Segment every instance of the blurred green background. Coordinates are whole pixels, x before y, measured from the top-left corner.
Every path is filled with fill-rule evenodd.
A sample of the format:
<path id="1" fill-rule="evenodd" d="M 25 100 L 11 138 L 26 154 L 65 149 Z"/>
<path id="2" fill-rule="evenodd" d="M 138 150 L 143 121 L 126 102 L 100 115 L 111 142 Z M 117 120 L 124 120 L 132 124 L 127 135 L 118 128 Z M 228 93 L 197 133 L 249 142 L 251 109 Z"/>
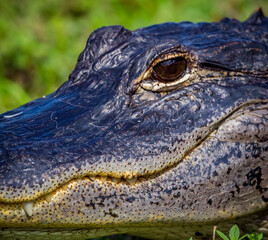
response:
<path id="1" fill-rule="evenodd" d="M 207 0 L 203 1 L 197 0 L 172 0 L 168 1 L 160 0 L 80 0 L 76 1 L 56 0 L 37 1 L 33 0 L 0 0 L 0 113 L 19 106 L 30 100 L 52 92 L 66 80 L 73 69 L 79 54 L 83 49 L 89 34 L 95 29 L 107 25 L 120 24 L 132 30 L 136 28 L 167 21 L 181 21 L 186 20 L 195 22 L 202 21 L 218 21 L 226 16 L 244 21 L 253 11 L 262 6 L 264 13 L 268 14 L 268 0 Z"/>

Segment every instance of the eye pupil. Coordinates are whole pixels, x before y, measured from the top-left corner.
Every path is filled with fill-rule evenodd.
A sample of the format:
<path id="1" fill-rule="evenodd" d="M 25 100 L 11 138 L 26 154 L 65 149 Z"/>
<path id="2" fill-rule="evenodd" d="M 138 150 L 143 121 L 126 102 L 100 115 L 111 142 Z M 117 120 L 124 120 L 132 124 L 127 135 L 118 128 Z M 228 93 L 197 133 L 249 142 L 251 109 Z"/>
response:
<path id="1" fill-rule="evenodd" d="M 177 58 L 171 59 L 164 61 L 161 62 L 155 65 L 153 69 L 153 74 L 155 78 L 161 81 L 172 81 L 176 79 L 182 75 L 186 68 L 186 60 L 183 58 L 179 57 Z"/>

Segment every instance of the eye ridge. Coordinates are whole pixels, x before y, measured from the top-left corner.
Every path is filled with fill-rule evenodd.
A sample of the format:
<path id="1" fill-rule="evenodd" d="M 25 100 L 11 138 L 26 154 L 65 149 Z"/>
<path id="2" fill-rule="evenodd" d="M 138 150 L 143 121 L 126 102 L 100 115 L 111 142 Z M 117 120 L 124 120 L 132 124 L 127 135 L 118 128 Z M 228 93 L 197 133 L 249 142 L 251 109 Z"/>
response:
<path id="1" fill-rule="evenodd" d="M 173 81 L 177 79 L 182 76 L 186 69 L 187 64 L 185 59 L 181 57 L 177 57 L 177 58 L 170 59 L 160 62 L 153 67 L 153 71 L 152 72 L 153 78 L 157 79 L 157 80 L 166 82 L 169 81 Z"/>

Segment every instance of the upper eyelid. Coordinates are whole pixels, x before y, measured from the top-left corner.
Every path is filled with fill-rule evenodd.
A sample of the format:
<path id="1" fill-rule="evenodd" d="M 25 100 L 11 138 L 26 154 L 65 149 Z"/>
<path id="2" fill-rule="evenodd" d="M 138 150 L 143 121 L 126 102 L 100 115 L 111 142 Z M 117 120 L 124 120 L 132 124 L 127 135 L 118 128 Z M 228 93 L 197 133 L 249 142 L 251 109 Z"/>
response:
<path id="1" fill-rule="evenodd" d="M 174 51 L 172 52 L 167 52 L 162 54 L 153 60 L 150 66 L 152 68 L 159 63 L 169 60 L 174 59 L 180 57 L 187 59 L 188 57 L 185 53 L 185 52 Z"/>
<path id="2" fill-rule="evenodd" d="M 173 51 L 175 52 L 166 53 L 161 55 L 154 59 L 150 65 L 144 73 L 141 79 L 146 79 L 150 74 L 155 66 L 159 63 L 163 62 L 167 60 L 175 59 L 179 57 L 185 58 L 185 59 L 188 64 L 188 60 L 189 56 L 187 56 L 185 52 Z"/>

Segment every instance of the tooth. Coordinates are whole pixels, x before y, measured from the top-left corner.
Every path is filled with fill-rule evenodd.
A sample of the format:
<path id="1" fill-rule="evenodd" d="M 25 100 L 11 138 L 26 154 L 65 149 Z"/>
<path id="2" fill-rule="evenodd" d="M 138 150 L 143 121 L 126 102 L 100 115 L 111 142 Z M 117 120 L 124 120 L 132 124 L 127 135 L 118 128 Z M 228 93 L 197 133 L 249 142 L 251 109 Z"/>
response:
<path id="1" fill-rule="evenodd" d="M 68 184 L 66 184 L 62 186 L 63 190 L 65 190 L 65 192 L 68 188 Z"/>
<path id="2" fill-rule="evenodd" d="M 110 179 L 115 183 L 119 183 L 121 179 L 113 177 Z"/>
<path id="3" fill-rule="evenodd" d="M 130 185 L 134 185 L 136 183 L 137 179 L 137 177 L 129 179 L 125 179 Z"/>
<path id="4" fill-rule="evenodd" d="M 93 181 L 95 180 L 96 176 L 94 175 L 88 177 Z"/>
<path id="5" fill-rule="evenodd" d="M 103 182 L 105 182 L 107 178 L 107 176 L 100 176 L 100 180 Z"/>
<path id="6" fill-rule="evenodd" d="M 46 195 L 45 194 L 45 199 L 49 204 L 51 202 L 52 198 L 52 194 L 50 193 Z"/>
<path id="7" fill-rule="evenodd" d="M 84 180 L 89 180 L 89 177 L 87 176 L 85 176 L 81 179 Z"/>
<path id="8" fill-rule="evenodd" d="M 33 202 L 31 201 L 27 202 L 23 202 L 22 204 L 25 212 L 30 218 L 32 215 Z"/>

